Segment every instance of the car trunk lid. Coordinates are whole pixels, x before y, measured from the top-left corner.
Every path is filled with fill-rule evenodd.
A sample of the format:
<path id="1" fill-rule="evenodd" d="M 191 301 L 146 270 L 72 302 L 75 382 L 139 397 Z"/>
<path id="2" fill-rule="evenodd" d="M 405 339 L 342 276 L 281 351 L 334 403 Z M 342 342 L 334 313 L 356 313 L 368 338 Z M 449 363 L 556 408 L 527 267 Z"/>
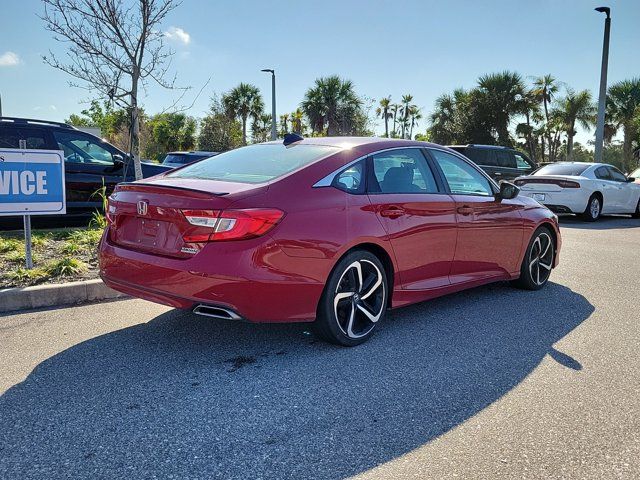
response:
<path id="1" fill-rule="evenodd" d="M 201 249 L 204 243 L 200 240 L 212 231 L 210 227 L 190 223 L 185 216 L 184 211 L 194 211 L 209 212 L 212 216 L 223 210 L 240 198 L 257 193 L 268 187 L 209 180 L 173 179 L 161 177 L 142 182 L 126 183 L 118 185 L 109 199 L 108 213 L 109 225 L 109 241 L 128 249 L 164 256 L 183 258 L 191 257 Z"/>

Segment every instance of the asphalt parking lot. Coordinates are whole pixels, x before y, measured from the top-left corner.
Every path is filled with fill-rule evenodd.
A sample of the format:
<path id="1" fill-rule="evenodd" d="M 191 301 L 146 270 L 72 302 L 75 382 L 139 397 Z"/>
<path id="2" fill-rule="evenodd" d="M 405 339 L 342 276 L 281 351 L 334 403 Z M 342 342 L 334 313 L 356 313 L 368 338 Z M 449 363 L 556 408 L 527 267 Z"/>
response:
<path id="1" fill-rule="evenodd" d="M 0 478 L 265 478 L 495 478 L 640 478 L 640 220 L 607 217 L 592 225 L 569 218 L 561 221 L 564 240 L 561 262 L 545 291 L 518 291 L 503 283 L 457 294 L 394 312 L 369 343 L 350 350 L 317 342 L 305 325 L 264 326 L 215 321 L 138 300 L 130 300 L 0 317 Z"/>

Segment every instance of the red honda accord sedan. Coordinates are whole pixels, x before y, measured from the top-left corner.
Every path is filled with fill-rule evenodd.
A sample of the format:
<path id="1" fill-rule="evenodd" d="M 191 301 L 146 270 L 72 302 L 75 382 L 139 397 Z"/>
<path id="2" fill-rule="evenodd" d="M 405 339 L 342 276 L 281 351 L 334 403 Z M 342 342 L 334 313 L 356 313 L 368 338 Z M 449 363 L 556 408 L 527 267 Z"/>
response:
<path id="1" fill-rule="evenodd" d="M 272 142 L 244 147 L 142 181 L 120 184 L 108 200 L 108 225 L 100 245 L 101 276 L 110 287 L 131 295 L 212 317 L 255 322 L 315 322 L 317 333 L 330 342 L 350 346 L 367 340 L 388 310 L 490 282 L 510 280 L 519 287 L 535 290 L 543 288 L 558 260 L 561 238 L 556 216 L 533 199 L 518 196 L 518 188 L 508 183 L 497 184 L 465 157 L 443 146 L 415 141 L 372 138 L 312 138 L 287 136 L 284 142 Z"/>

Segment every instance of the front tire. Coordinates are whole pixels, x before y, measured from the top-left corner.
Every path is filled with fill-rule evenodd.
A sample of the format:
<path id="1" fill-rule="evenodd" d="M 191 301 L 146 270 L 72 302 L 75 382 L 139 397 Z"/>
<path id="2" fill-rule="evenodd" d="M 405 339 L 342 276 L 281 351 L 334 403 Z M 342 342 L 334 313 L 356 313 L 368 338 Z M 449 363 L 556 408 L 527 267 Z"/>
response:
<path id="1" fill-rule="evenodd" d="M 320 301 L 315 326 L 316 333 L 323 339 L 331 343 L 346 346 L 360 345 L 371 337 L 378 323 L 385 319 L 388 296 L 388 282 L 385 270 L 380 260 L 369 251 L 357 250 L 350 253 L 340 260 L 331 273 Z"/>
<path id="2" fill-rule="evenodd" d="M 521 266 L 520 278 L 512 282 L 516 287 L 529 290 L 539 290 L 545 286 L 550 276 L 555 256 L 555 243 L 552 235 L 549 229 L 545 227 L 540 227 L 534 233 L 530 241 Z"/>
<path id="3" fill-rule="evenodd" d="M 594 194 L 590 198 L 587 204 L 587 207 L 582 215 L 583 219 L 590 222 L 594 222 L 600 217 L 602 209 L 602 202 L 599 196 Z"/>

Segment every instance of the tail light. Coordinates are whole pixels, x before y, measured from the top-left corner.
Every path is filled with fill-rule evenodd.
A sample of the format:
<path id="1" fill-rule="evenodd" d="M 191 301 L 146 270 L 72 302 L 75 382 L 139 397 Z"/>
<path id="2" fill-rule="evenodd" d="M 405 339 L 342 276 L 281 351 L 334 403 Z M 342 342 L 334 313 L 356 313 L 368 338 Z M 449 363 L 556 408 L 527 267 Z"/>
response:
<path id="1" fill-rule="evenodd" d="M 113 224 L 115 222 L 115 218 L 116 206 L 115 207 L 114 202 L 111 198 L 107 198 L 107 206 L 106 210 L 105 215 L 106 220 L 109 225 Z"/>
<path id="2" fill-rule="evenodd" d="M 579 188 L 581 187 L 580 183 L 573 181 L 567 180 L 545 179 L 519 179 L 514 182 L 516 186 L 521 186 L 527 184 L 546 184 L 557 185 L 563 188 Z"/>
<path id="3" fill-rule="evenodd" d="M 198 243 L 216 241 L 239 240 L 253 238 L 263 235 L 273 228 L 284 216 L 284 212 L 277 209 L 240 209 L 236 210 L 181 210 L 188 222 L 198 228 L 187 232 L 182 236 L 186 243 Z"/>

